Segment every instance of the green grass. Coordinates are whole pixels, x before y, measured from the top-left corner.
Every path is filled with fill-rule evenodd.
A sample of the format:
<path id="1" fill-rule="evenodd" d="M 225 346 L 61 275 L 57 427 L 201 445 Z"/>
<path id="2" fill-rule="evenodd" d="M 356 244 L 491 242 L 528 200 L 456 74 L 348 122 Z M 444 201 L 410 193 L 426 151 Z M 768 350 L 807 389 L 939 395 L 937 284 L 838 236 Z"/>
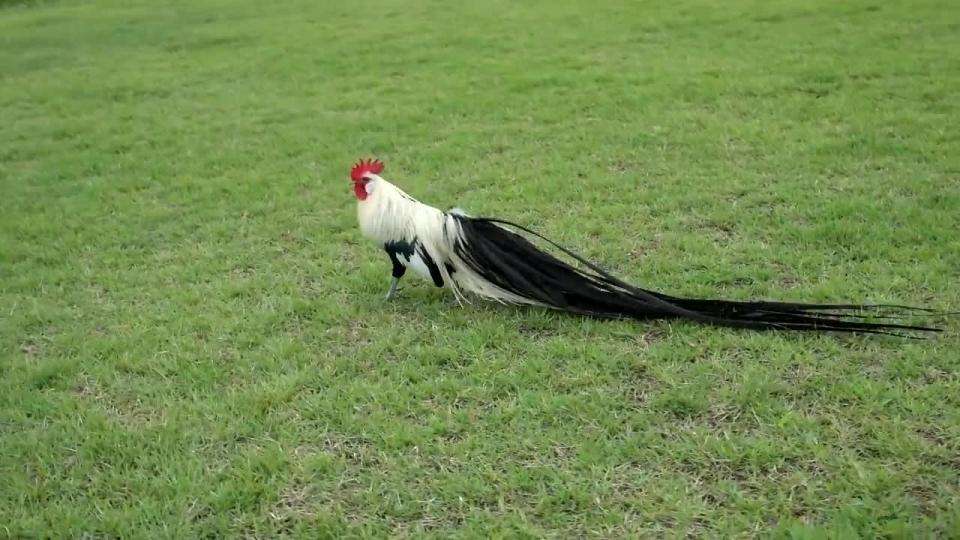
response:
<path id="1" fill-rule="evenodd" d="M 960 12 L 952 2 L 855 2 L 487 3 L 471 7 L 440 2 L 97 2 L 4 2 L 0 12 L 0 536 L 178 537 L 236 535 L 622 536 L 627 535 L 960 536 L 960 323 L 940 319 L 948 332 L 930 341 L 739 331 L 678 322 L 600 322 L 527 309 L 455 304 L 450 295 L 410 279 L 397 302 L 381 301 L 390 277 L 388 259 L 358 234 L 347 172 L 361 155 L 383 158 L 387 177 L 425 202 L 523 221 L 638 283 L 680 295 L 906 303 L 960 310 Z"/>

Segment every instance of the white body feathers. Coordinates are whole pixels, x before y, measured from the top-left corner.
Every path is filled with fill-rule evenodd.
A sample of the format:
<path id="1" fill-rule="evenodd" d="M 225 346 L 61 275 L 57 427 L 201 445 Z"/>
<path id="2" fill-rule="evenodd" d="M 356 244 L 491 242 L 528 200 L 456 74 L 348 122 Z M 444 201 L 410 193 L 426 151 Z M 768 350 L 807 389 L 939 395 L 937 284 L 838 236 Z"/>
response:
<path id="1" fill-rule="evenodd" d="M 443 286 L 450 288 L 459 300 L 466 301 L 462 291 L 468 291 L 486 298 L 506 303 L 536 304 L 537 302 L 515 295 L 496 286 L 476 273 L 457 256 L 455 248 L 456 244 L 463 241 L 459 224 L 446 213 L 434 207 L 421 203 L 394 185 L 375 174 L 367 173 L 370 180 L 365 186 L 367 197 L 358 201 L 357 216 L 362 233 L 382 247 L 392 242 L 418 243 L 436 264 L 442 278 Z M 401 263 L 425 279 L 432 279 L 428 265 L 418 252 L 414 252 L 410 257 L 397 257 Z M 463 210 L 455 209 L 450 212 L 463 215 Z"/>

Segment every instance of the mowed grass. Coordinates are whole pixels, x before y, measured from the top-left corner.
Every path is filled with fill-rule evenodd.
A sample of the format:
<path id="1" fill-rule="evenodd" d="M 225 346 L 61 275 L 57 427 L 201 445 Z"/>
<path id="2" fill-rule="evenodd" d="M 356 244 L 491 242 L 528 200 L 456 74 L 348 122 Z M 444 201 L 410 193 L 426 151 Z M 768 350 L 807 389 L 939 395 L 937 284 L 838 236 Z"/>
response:
<path id="1" fill-rule="evenodd" d="M 960 536 L 960 323 L 937 318 L 947 332 L 931 340 L 751 332 L 672 322 L 601 322 L 530 309 L 455 303 L 449 294 L 409 278 L 399 300 L 384 303 L 390 264 L 358 231 L 346 173 L 361 155 L 385 159 L 385 176 L 425 202 L 522 221 L 641 285 L 690 296 L 902 303 L 960 310 L 960 12 L 952 2 L 868 2 L 487 3 L 473 6 L 436 2 L 5 2 L 0 24 L 0 536 L 194 537 L 199 536 L 625 536 L 629 535 Z"/>

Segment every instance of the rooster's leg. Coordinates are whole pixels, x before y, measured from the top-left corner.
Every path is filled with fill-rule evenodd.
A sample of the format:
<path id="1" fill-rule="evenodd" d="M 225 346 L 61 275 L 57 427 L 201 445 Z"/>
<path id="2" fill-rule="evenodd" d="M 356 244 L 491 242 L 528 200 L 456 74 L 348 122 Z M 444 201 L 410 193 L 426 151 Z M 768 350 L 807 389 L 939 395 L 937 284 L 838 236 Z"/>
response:
<path id="1" fill-rule="evenodd" d="M 396 294 L 398 290 L 399 277 L 393 277 L 388 291 L 385 297 L 386 300 L 391 300 Z"/>
<path id="2" fill-rule="evenodd" d="M 385 248 L 391 260 L 392 266 L 392 280 L 388 291 L 385 298 L 388 301 L 395 297 L 398 290 L 399 279 L 404 275 L 406 268 L 397 257 L 397 244 L 388 244 Z"/>

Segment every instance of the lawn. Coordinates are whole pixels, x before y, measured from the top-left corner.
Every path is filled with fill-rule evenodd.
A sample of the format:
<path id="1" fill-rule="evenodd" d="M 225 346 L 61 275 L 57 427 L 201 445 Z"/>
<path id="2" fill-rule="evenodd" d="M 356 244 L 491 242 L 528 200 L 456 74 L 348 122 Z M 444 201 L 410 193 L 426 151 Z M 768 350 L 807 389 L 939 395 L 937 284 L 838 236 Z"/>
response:
<path id="1" fill-rule="evenodd" d="M 638 284 L 678 295 L 795 300 L 892 302 L 960 310 L 960 12 L 953 1 L 509 2 L 154 2 L 0 1 L 0 536 L 209 537 L 227 536 L 661 536 L 960 536 L 960 320 L 936 318 L 946 332 L 930 340 L 742 331 L 680 322 L 602 322 L 543 311 L 474 303 L 460 308 L 448 293 L 409 278 L 396 301 L 384 302 L 391 266 L 383 253 L 360 237 L 347 171 L 359 156 L 386 160 L 386 177 L 427 203 L 522 221 Z"/>

